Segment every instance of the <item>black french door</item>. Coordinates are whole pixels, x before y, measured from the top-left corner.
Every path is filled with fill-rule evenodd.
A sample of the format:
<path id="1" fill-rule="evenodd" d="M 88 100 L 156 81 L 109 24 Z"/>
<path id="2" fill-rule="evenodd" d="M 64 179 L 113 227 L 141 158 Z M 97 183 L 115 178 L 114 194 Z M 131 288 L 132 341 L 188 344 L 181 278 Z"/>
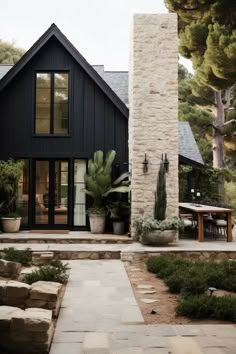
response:
<path id="1" fill-rule="evenodd" d="M 34 189 L 33 198 L 33 226 L 36 228 L 47 229 L 59 229 L 68 228 L 69 223 L 68 219 L 69 211 L 68 195 L 69 161 L 65 159 L 53 159 L 48 160 L 44 159 L 38 159 L 34 161 L 33 172 L 34 170 L 33 185 Z"/>

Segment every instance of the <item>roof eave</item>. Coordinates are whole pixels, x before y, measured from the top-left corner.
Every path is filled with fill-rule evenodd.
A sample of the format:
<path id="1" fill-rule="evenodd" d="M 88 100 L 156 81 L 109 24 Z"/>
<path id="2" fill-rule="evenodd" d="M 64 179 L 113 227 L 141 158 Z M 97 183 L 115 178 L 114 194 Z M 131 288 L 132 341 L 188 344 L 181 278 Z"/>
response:
<path id="1" fill-rule="evenodd" d="M 129 115 L 129 110 L 123 102 L 94 69 L 78 51 L 62 32 L 58 28 L 54 23 L 49 28 L 34 44 L 22 57 L 6 74 L 0 81 L 0 91 L 2 91 L 6 86 L 34 56 L 45 44 L 49 39 L 55 36 L 57 39 L 66 49 L 79 64 L 83 69 L 93 80 L 106 95 L 117 107 L 127 119 Z"/>

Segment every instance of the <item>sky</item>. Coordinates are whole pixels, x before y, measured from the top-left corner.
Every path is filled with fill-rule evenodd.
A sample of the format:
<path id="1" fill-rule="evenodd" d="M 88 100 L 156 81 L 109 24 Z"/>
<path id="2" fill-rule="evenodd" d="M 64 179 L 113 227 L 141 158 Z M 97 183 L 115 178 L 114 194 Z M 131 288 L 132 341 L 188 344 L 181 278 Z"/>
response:
<path id="1" fill-rule="evenodd" d="M 138 13 L 168 13 L 163 0 L 42 0 L 38 1 L 30 0 L 12 0 L 4 1 L 0 15 L 0 39 L 10 41 L 15 41 L 18 46 L 28 49 L 47 29 L 54 22 L 85 58 L 91 64 L 105 64 L 105 70 L 128 70 L 129 56 L 129 48 L 131 28 L 133 14 Z M 186 61 L 182 61 L 190 70 L 190 64 Z"/>

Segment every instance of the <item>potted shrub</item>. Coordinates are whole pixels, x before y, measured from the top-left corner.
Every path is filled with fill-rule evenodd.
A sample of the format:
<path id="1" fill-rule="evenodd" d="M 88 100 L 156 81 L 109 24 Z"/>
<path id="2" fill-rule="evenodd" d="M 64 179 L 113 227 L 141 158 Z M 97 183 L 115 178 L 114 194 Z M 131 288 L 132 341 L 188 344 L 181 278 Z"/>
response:
<path id="1" fill-rule="evenodd" d="M 118 178 L 114 181 L 112 181 L 112 165 L 116 155 L 116 151 L 112 150 L 106 154 L 105 160 L 102 151 L 96 151 L 94 154 L 93 159 L 90 159 L 88 163 L 88 173 L 86 173 L 84 177 L 86 188 L 82 190 L 84 192 L 92 198 L 93 202 L 92 207 L 88 209 L 88 214 L 89 216 L 91 233 L 104 233 L 105 229 L 105 224 L 107 212 L 106 207 L 107 201 L 107 197 L 112 193 L 118 192 L 119 193 L 125 193 L 129 192 L 129 182 L 127 179 L 130 173 L 124 173 Z"/>
<path id="2" fill-rule="evenodd" d="M 22 175 L 23 162 L 19 161 L 7 160 L 9 161 L 0 161 L 0 193 L 2 200 L 2 207 L 1 211 L 2 215 L 1 219 L 2 223 L 2 227 L 4 232 L 18 232 L 20 227 L 21 217 L 17 214 L 16 209 L 16 203 L 18 191 L 18 187 L 19 181 Z"/>
<path id="3" fill-rule="evenodd" d="M 166 168 L 163 159 L 161 162 L 157 179 L 157 185 L 155 197 L 154 213 L 154 217 L 150 217 L 143 216 L 136 220 L 136 233 L 139 241 L 146 245 L 155 246 L 163 246 L 174 241 L 177 238 L 178 230 L 184 227 L 183 221 L 176 217 L 166 217 L 167 194 L 166 193 Z"/>
<path id="4" fill-rule="evenodd" d="M 110 203 L 108 206 L 108 208 L 113 225 L 113 233 L 116 235 L 124 235 L 125 233 L 125 223 L 129 220 L 130 212 L 130 203 L 122 201 L 117 201 Z"/>

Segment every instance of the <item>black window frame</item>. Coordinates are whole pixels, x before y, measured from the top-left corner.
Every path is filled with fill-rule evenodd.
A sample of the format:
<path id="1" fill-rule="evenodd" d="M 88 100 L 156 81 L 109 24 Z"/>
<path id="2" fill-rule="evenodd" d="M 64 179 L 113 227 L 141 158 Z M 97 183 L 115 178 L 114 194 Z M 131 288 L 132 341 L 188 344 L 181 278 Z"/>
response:
<path id="1" fill-rule="evenodd" d="M 39 137 L 70 137 L 71 133 L 70 124 L 70 119 L 71 113 L 70 104 L 71 88 L 70 75 L 70 71 L 68 70 L 45 70 L 41 69 L 43 70 L 37 70 L 35 71 L 34 80 L 34 118 L 33 131 L 33 135 Z M 54 104 L 55 82 L 55 74 L 68 74 L 68 126 L 67 133 L 55 133 L 54 130 Z M 37 74 L 50 74 L 50 132 L 48 133 L 40 133 L 36 132 L 36 109 L 37 101 L 36 103 L 37 85 Z"/>

